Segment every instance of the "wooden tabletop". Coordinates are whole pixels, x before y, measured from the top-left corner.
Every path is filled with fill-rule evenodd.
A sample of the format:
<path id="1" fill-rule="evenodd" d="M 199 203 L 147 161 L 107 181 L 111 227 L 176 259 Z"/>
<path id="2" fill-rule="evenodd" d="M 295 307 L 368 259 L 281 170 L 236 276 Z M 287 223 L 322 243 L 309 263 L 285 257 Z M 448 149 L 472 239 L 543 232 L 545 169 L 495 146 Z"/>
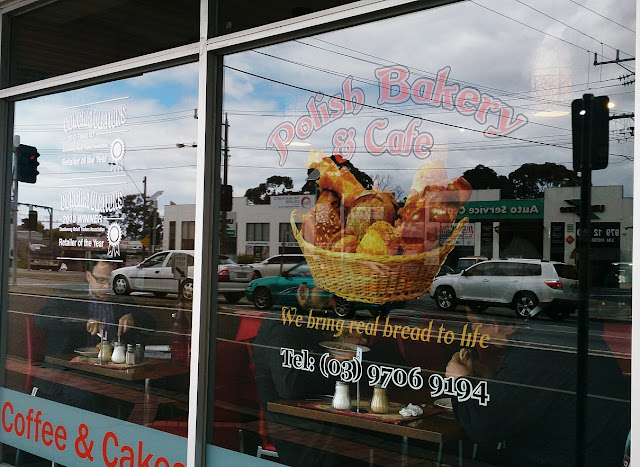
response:
<path id="1" fill-rule="evenodd" d="M 145 359 L 144 364 L 123 369 L 112 368 L 108 366 L 93 365 L 86 363 L 72 363 L 71 360 L 79 355 L 76 354 L 45 356 L 45 362 L 48 363 L 84 372 L 95 374 L 126 381 L 133 381 L 144 380 L 150 378 L 158 378 L 185 374 L 189 374 L 189 367 L 188 363 L 178 362 L 168 359 L 155 359 L 151 358 Z"/>
<path id="2" fill-rule="evenodd" d="M 134 407 L 126 420 L 130 422 L 145 425 L 155 420 L 157 409 L 160 404 L 183 403 L 187 398 L 166 397 L 147 393 L 121 385 L 111 384 L 105 381 L 99 381 L 89 376 L 84 376 L 78 372 L 61 371 L 52 367 L 44 367 L 38 364 L 30 364 L 23 359 L 15 357 L 6 357 L 6 370 L 23 374 L 29 374 L 34 378 L 42 379 L 63 385 L 72 386 L 78 389 L 131 403 Z"/>
<path id="3" fill-rule="evenodd" d="M 464 439 L 464 432 L 453 416 L 452 412 L 443 412 L 405 423 L 396 424 L 353 416 L 345 413 L 331 412 L 316 409 L 304 406 L 308 401 L 288 401 L 282 400 L 267 403 L 267 411 L 308 419 L 390 434 L 436 443 L 444 443 L 450 441 Z"/>

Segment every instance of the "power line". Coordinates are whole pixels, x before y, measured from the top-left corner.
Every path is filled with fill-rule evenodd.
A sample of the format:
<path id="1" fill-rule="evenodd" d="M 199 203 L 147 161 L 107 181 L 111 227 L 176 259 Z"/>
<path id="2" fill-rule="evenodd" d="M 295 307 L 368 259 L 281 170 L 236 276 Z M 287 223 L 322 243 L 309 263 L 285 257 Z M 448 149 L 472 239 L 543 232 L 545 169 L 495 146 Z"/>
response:
<path id="1" fill-rule="evenodd" d="M 599 16 L 617 25 L 634 33 L 635 33 L 635 30 L 631 29 L 630 28 L 611 19 L 589 8 L 584 5 L 579 3 L 574 0 L 568 0 L 575 4 Z"/>
<path id="2" fill-rule="evenodd" d="M 586 51 L 591 53 L 591 50 L 566 40 L 542 30 L 534 27 L 528 24 L 511 17 L 480 4 L 473 0 L 468 0 L 472 3 L 480 7 L 511 20 L 526 27 L 534 30 L 548 36 L 565 43 Z M 608 56 L 604 58 L 609 58 Z"/>
<path id="3" fill-rule="evenodd" d="M 594 37 L 589 35 L 578 29 L 571 26 L 566 23 L 555 18 L 527 4 L 520 0 L 513 0 L 519 3 L 526 7 L 531 9 L 544 16 L 565 26 L 570 29 L 573 30 L 614 50 L 617 50 L 617 48 L 607 44 L 600 40 Z M 632 55 L 625 52 L 622 52 L 628 55 Z"/>

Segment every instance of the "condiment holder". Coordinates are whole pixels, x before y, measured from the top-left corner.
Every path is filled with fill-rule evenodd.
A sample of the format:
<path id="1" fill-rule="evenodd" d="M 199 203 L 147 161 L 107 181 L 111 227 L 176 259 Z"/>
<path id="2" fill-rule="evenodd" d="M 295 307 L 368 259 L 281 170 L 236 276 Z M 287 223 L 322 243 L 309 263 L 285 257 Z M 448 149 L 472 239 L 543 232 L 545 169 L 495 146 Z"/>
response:
<path id="1" fill-rule="evenodd" d="M 332 408 L 338 410 L 349 410 L 351 407 L 351 400 L 349 392 L 349 384 L 341 381 L 336 381 L 335 392 L 332 401 Z"/>
<path id="2" fill-rule="evenodd" d="M 373 396 L 370 404 L 372 412 L 380 414 L 388 413 L 389 409 L 389 404 L 387 395 L 386 388 L 382 388 L 380 384 L 374 385 Z"/>

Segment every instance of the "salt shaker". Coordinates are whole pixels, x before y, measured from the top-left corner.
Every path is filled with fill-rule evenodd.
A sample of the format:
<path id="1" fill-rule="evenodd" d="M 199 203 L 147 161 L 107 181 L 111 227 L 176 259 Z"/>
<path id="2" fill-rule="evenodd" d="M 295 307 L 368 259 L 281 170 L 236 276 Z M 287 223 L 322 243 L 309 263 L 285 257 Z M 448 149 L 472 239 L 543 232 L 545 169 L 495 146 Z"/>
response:
<path id="1" fill-rule="evenodd" d="M 135 364 L 136 363 L 135 358 L 135 353 L 133 344 L 127 344 L 126 359 L 126 364 L 131 365 Z"/>
<path id="2" fill-rule="evenodd" d="M 372 412 L 382 414 L 386 414 L 389 410 L 389 405 L 387 396 L 386 392 L 386 388 L 382 388 L 379 384 L 374 386 L 373 395 L 371 402 L 371 408 Z"/>
<path id="3" fill-rule="evenodd" d="M 113 351 L 111 358 L 112 363 L 125 363 L 125 347 L 123 343 L 118 342 L 114 342 L 114 346 Z"/>
<path id="4" fill-rule="evenodd" d="M 336 381 L 335 392 L 332 401 L 332 408 L 339 410 L 349 410 L 351 406 L 351 401 L 349 391 L 349 387 L 348 383 L 340 381 Z"/>

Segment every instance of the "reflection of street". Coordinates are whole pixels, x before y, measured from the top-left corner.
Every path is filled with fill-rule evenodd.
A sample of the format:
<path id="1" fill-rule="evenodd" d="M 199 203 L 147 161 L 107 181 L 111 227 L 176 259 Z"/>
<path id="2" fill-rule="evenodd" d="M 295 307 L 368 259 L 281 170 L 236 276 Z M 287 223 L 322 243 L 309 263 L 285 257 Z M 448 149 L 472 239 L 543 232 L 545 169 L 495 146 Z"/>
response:
<path id="1" fill-rule="evenodd" d="M 27 271 L 21 270 L 18 274 L 18 285 L 10 287 L 10 310 L 29 310 L 29 305 L 38 296 L 59 296 L 71 299 L 83 299 L 86 295 L 86 281 L 83 272 L 62 271 Z M 405 307 L 391 310 L 390 315 L 394 321 L 412 327 L 418 327 L 429 321 L 434 319 L 434 326 L 444 325 L 446 329 L 459 333 L 468 321 L 465 306 L 460 306 L 452 312 L 444 312 L 437 309 L 435 302 L 426 295 L 407 302 Z M 617 338 L 621 348 L 630 347 L 630 335 L 631 311 L 629 306 L 618 304 L 618 300 L 609 300 L 605 297 L 595 297 L 590 300 L 590 315 L 592 319 L 592 333 L 600 332 L 604 323 L 612 323 L 616 326 L 623 326 Z M 524 322 L 525 325 L 534 329 L 539 336 L 538 343 L 542 342 L 557 349 L 575 349 L 577 322 L 575 313 L 562 322 L 551 320 L 546 314 L 542 313 L 537 317 Z M 170 294 L 162 298 L 156 297 L 150 293 L 134 293 L 128 296 L 109 295 L 109 300 L 122 306 L 139 308 L 151 314 L 158 321 L 158 329 L 170 329 L 172 321 L 171 315 L 178 306 L 178 296 Z M 491 306 L 484 314 L 489 318 L 505 324 L 523 324 L 511 309 Z M 255 311 L 253 304 L 244 299 L 234 305 L 226 303 L 221 296 L 218 302 L 220 313 L 249 312 Z M 357 310 L 354 320 L 369 322 L 375 320 L 367 310 Z M 269 313 L 275 319 L 280 319 L 280 311 L 277 306 L 273 306 Z M 380 318 L 380 323 L 384 323 L 384 318 Z"/>

